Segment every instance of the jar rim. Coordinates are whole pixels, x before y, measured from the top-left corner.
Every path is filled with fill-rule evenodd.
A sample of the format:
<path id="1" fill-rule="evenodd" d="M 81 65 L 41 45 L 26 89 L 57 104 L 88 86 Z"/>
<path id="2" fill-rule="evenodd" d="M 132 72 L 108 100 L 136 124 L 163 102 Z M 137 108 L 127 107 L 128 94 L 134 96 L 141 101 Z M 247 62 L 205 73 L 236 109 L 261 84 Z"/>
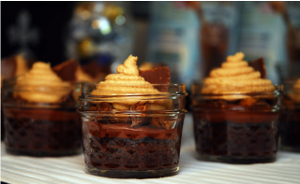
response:
<path id="1" fill-rule="evenodd" d="M 98 86 L 102 84 L 94 83 L 83 83 L 81 86 L 81 90 L 82 92 L 80 97 L 79 100 L 92 99 L 96 99 L 94 98 L 100 99 L 111 98 L 111 97 L 119 99 L 122 98 L 134 98 L 143 97 L 146 101 L 148 97 L 150 101 L 156 98 L 163 98 L 173 96 L 187 96 L 186 88 L 185 84 L 149 84 L 151 85 L 155 88 L 165 88 L 170 89 L 168 92 L 164 93 L 165 92 L 155 94 L 149 93 L 128 93 L 120 94 L 100 95 L 89 94 Z M 144 84 L 107 84 L 105 85 L 123 87 L 121 86 L 128 87 L 136 87 L 146 85 Z"/>
<path id="2" fill-rule="evenodd" d="M 85 115 L 85 116 L 92 115 L 98 115 L 110 117 L 123 117 L 121 116 L 135 117 L 139 116 L 144 117 L 154 117 L 169 116 L 171 117 L 175 115 L 183 115 L 187 113 L 188 112 L 186 109 L 182 109 L 164 110 L 158 110 L 140 111 L 122 110 L 107 111 L 89 110 L 84 110 L 80 108 L 78 108 L 78 112 Z"/>
<path id="3" fill-rule="evenodd" d="M 27 92 L 51 92 L 55 91 L 58 92 L 69 91 L 76 88 L 80 88 L 79 87 L 82 83 L 74 81 L 63 81 L 69 85 L 62 86 L 58 86 L 54 84 L 50 86 L 48 85 L 30 85 L 20 84 L 16 85 L 17 79 L 17 77 L 15 77 L 15 78 L 3 80 L 2 90 L 5 91 Z"/>
<path id="4" fill-rule="evenodd" d="M 202 89 L 204 85 L 204 83 L 202 82 L 194 82 L 192 85 L 192 94 L 190 95 L 212 96 L 216 97 L 219 96 L 225 96 L 223 95 L 230 96 L 243 96 L 248 95 L 246 96 L 251 96 L 264 95 L 262 96 L 269 95 L 280 95 L 283 91 L 283 85 L 281 84 L 271 84 L 274 86 L 274 90 L 268 91 L 261 91 L 257 92 L 257 91 L 252 92 L 235 89 L 236 90 L 228 90 L 227 92 L 225 88 L 224 92 L 214 93 L 202 93 L 200 89 L 199 91 L 199 88 Z M 217 85 L 221 88 L 223 87 L 221 86 L 231 87 L 241 87 L 239 88 L 247 87 L 251 87 L 251 84 L 250 86 L 245 84 L 225 84 L 223 85 Z M 255 87 L 264 86 L 266 85 L 253 85 Z"/>
<path id="5" fill-rule="evenodd" d="M 149 84 L 155 86 L 184 86 L 186 85 L 182 83 L 178 83 L 162 84 L 154 84 L 151 83 L 145 85 L 149 85 Z M 127 86 L 135 86 L 144 85 L 146 84 L 131 83 L 133 84 L 105 84 L 108 85 L 113 85 L 120 86 L 118 85 Z M 82 83 L 82 85 L 86 86 L 91 85 L 102 85 L 98 83 Z"/>

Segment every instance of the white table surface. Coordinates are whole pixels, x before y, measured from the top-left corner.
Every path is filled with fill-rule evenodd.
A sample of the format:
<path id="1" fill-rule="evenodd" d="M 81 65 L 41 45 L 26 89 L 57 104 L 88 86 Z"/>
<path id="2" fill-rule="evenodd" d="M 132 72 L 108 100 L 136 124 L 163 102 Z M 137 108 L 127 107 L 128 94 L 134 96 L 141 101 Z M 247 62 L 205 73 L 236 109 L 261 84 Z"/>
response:
<path id="1" fill-rule="evenodd" d="M 91 175 L 84 172 L 84 160 L 82 155 L 54 158 L 47 157 L 43 158 L 39 158 L 24 156 L 15 156 L 6 154 L 4 142 L 1 145 L 1 181 L 14 184 L 19 183 L 23 184 L 30 183 L 102 183 L 119 184 L 134 183 L 138 184 L 145 183 L 163 183 L 167 184 L 186 183 L 268 183 L 276 184 L 291 183 L 300 183 L 300 154 L 279 151 L 277 161 L 273 163 L 263 164 L 237 165 L 199 161 L 195 159 L 195 148 L 192 129 L 192 119 L 189 113 L 185 120 L 182 142 L 180 160 L 179 164 L 180 168 L 180 172 L 176 176 L 152 179 L 113 179 Z"/>

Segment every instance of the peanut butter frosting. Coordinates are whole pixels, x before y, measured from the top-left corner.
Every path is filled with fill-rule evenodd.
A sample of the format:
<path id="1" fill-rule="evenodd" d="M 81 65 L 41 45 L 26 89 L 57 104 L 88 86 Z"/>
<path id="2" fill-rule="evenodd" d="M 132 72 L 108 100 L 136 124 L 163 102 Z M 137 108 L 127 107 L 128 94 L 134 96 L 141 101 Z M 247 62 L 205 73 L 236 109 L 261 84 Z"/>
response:
<path id="1" fill-rule="evenodd" d="M 275 88 L 271 81 L 266 79 L 262 79 L 259 71 L 255 71 L 252 67 L 249 66 L 247 62 L 243 60 L 245 55 L 241 52 L 239 52 L 234 55 L 227 57 L 226 62 L 224 62 L 220 68 L 213 69 L 210 73 L 209 77 L 204 80 L 204 85 L 202 91 L 203 94 L 214 94 L 218 95 L 230 94 L 258 93 L 263 92 L 271 92 L 275 90 Z M 223 98 L 230 98 L 228 95 Z"/>
<path id="2" fill-rule="evenodd" d="M 298 79 L 297 80 L 293 86 L 294 89 L 296 90 L 300 90 L 300 78 Z"/>
<path id="3" fill-rule="evenodd" d="M 19 76 L 25 74 L 29 70 L 25 59 L 23 55 L 21 54 L 20 54 L 16 56 L 16 63 L 17 61 L 16 65 L 17 67 L 16 71 L 15 76 Z"/>
<path id="4" fill-rule="evenodd" d="M 298 79 L 297 79 L 295 83 L 293 85 L 293 90 L 294 91 L 290 92 L 289 97 L 290 95 L 291 99 L 298 103 L 300 103 L 300 78 Z"/>
<path id="5" fill-rule="evenodd" d="M 117 68 L 117 74 L 110 74 L 106 76 L 105 81 L 100 82 L 95 90 L 90 94 L 95 95 L 110 95 L 108 96 L 117 95 L 141 94 L 161 94 L 163 93 L 154 88 L 152 84 L 146 81 L 143 77 L 139 76 L 139 72 L 137 64 L 138 57 L 130 55 L 124 62 L 124 64 L 119 65 Z M 139 101 L 132 99 L 128 99 L 120 97 L 116 97 L 120 103 L 113 103 L 114 107 L 118 109 L 129 109 L 129 105 L 133 105 Z M 159 101 L 149 101 L 153 104 L 152 107 L 156 109 L 165 109 L 162 106 L 163 100 Z"/>
<path id="6" fill-rule="evenodd" d="M 71 92 L 71 86 L 68 82 L 63 82 L 57 75 L 56 73 L 52 71 L 50 64 L 41 62 L 35 62 L 31 70 L 24 75 L 17 78 L 15 89 L 16 89 L 15 96 L 18 96 L 25 100 L 29 102 L 54 103 L 60 102 L 64 96 Z"/>

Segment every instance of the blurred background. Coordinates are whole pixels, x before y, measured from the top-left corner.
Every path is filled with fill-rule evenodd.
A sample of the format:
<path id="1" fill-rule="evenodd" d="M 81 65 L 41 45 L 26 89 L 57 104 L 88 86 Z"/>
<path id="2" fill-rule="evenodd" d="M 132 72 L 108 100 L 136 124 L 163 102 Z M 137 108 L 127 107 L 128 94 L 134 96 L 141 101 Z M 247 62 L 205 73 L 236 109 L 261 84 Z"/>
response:
<path id="1" fill-rule="evenodd" d="M 227 56 L 239 51 L 244 52 L 246 56 L 245 60 L 249 61 L 260 57 L 264 58 L 267 71 L 267 77 L 275 83 L 280 83 L 283 76 L 300 73 L 300 2 L 151 2 L 98 2 L 1 2 L 1 59 L 21 53 L 25 56 L 26 60 L 50 62 L 54 66 L 66 60 L 75 59 L 82 65 L 86 65 L 92 62 L 97 64 L 103 74 L 115 72 L 116 65 L 123 62 L 131 53 L 139 57 L 138 65 L 148 66 L 165 65 L 170 66 L 172 82 L 184 83 L 189 87 L 192 82 L 206 77 L 211 69 L 220 66 Z"/>

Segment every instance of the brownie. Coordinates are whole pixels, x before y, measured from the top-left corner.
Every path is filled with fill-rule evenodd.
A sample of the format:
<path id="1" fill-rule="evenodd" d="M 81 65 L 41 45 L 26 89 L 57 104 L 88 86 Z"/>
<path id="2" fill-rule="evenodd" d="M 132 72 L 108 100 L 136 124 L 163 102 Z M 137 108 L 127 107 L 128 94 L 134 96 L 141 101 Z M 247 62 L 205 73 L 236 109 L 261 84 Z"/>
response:
<path id="1" fill-rule="evenodd" d="M 267 74 L 266 71 L 265 63 L 264 62 L 264 58 L 259 58 L 248 62 L 249 66 L 253 67 L 255 71 L 259 71 L 261 75 L 262 76 L 260 77 L 265 79 Z"/>
<path id="2" fill-rule="evenodd" d="M 9 153 L 36 156 L 61 156 L 77 154 L 81 152 L 81 122 L 79 114 L 75 109 L 48 109 L 12 107 L 4 107 L 5 119 L 5 124 L 6 138 L 5 136 L 6 149 Z"/>
<path id="3" fill-rule="evenodd" d="M 86 166 L 86 171 L 93 174 L 111 177 L 118 177 L 122 178 L 135 177 L 142 178 L 163 176 L 176 174 L 179 161 L 182 128 L 184 117 L 177 118 L 171 117 L 140 117 L 146 121 L 137 127 L 131 127 L 133 117 L 124 117 L 120 118 L 114 117 L 102 117 L 94 121 L 83 121 L 83 147 Z M 174 122 L 176 128 L 168 129 L 163 126 L 158 126 L 161 122 Z M 140 172 L 138 175 L 132 171 L 146 171 L 153 170 L 153 172 Z"/>
<path id="4" fill-rule="evenodd" d="M 67 81 L 72 82 L 77 81 L 76 70 L 77 72 L 78 65 L 77 61 L 73 59 L 72 59 L 61 63 L 62 64 L 56 65 L 57 66 L 53 67 L 53 71 L 64 81 Z"/>
<path id="5" fill-rule="evenodd" d="M 194 129 L 194 134 L 196 142 L 196 148 L 198 160 L 199 159 L 218 161 L 232 163 L 246 163 L 269 162 L 275 161 L 277 150 L 279 131 L 279 123 L 278 119 L 281 112 L 277 109 L 273 108 L 276 101 L 276 99 L 262 99 L 258 100 L 250 99 L 246 99 L 242 100 L 234 100 L 230 101 L 224 100 L 203 100 L 193 107 Z"/>
<path id="6" fill-rule="evenodd" d="M 142 70 L 139 71 L 139 75 L 145 79 L 145 81 L 147 81 L 152 84 L 170 84 L 170 72 L 169 67 L 161 66 L 153 69 L 147 70 Z M 154 86 L 155 88 L 161 92 L 166 92 L 168 91 L 168 87 L 167 86 L 163 86 L 159 85 L 160 86 Z"/>

